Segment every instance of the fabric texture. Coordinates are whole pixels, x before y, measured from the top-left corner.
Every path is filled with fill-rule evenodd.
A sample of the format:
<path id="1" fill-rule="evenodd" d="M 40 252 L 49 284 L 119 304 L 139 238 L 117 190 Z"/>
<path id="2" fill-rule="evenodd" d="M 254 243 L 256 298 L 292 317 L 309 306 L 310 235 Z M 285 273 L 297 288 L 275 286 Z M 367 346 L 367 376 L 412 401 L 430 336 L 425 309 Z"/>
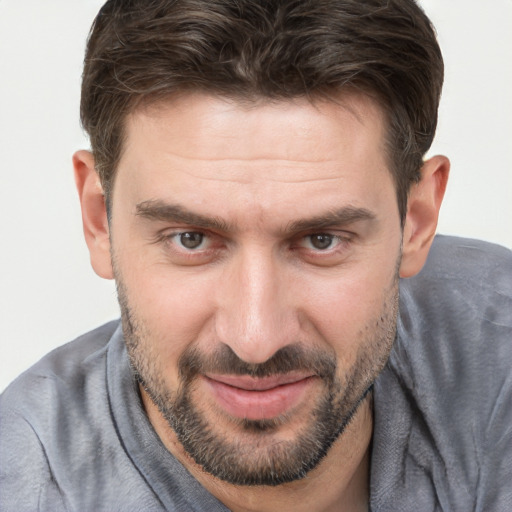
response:
<path id="1" fill-rule="evenodd" d="M 479 241 L 437 236 L 426 265 L 418 276 L 400 282 L 400 308 L 397 339 L 388 363 L 374 385 L 374 431 L 371 462 L 370 505 L 373 512 L 487 511 L 508 512 L 512 509 L 512 256 L 509 250 Z M 11 384 L 0 398 L 0 510 L 7 512 L 112 511 L 224 511 L 229 510 L 201 486 L 164 447 L 146 417 L 128 361 L 119 322 L 111 322 L 50 353 Z"/>

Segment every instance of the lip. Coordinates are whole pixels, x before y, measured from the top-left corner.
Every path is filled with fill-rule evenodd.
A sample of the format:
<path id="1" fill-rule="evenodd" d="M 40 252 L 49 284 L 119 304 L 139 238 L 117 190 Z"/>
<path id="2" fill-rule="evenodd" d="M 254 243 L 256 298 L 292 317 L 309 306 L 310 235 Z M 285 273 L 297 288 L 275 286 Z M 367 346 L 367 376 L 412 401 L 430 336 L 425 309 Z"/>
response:
<path id="1" fill-rule="evenodd" d="M 257 378 L 246 376 L 206 374 L 203 378 L 217 403 L 223 410 L 231 416 L 241 419 L 257 420 L 272 419 L 284 414 L 300 403 L 304 398 L 307 391 L 313 383 L 315 376 L 311 374 L 293 372 L 291 373 L 261 378 Z"/>

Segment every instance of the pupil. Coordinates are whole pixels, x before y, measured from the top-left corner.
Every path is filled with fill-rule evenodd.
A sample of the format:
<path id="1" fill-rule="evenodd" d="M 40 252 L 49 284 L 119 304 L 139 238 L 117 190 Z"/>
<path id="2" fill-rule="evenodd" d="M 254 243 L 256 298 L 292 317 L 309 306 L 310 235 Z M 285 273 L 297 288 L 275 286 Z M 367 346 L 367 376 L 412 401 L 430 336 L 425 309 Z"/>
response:
<path id="1" fill-rule="evenodd" d="M 319 235 L 315 235 L 311 236 L 311 242 L 313 246 L 317 249 L 326 249 L 331 245 L 332 241 L 332 236 L 324 234 L 317 234 Z"/>
<path id="2" fill-rule="evenodd" d="M 203 236 L 201 233 L 193 232 L 188 232 L 180 234 L 180 240 L 183 246 L 189 249 L 194 249 L 200 246 L 203 240 Z"/>

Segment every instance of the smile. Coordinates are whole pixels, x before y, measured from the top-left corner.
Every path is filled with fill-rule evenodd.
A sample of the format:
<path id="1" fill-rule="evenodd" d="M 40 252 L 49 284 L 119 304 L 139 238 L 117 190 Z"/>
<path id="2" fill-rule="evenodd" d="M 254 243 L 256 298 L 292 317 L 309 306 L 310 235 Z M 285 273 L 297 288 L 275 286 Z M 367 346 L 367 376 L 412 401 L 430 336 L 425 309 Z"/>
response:
<path id="1" fill-rule="evenodd" d="M 316 379 L 313 374 L 292 373 L 261 378 L 233 375 L 219 375 L 207 374 L 203 378 L 219 406 L 230 416 L 242 419 L 255 420 L 273 419 L 289 411 L 301 402 L 305 397 L 306 393 Z"/>

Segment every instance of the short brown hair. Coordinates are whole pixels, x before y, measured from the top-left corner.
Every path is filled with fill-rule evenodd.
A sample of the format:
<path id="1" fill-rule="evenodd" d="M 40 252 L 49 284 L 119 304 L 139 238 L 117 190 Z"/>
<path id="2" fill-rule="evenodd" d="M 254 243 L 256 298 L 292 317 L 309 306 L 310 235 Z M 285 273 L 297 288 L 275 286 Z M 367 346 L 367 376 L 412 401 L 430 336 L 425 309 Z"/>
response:
<path id="1" fill-rule="evenodd" d="M 203 91 L 229 97 L 283 99 L 304 96 L 312 98 L 347 88 L 354 88 L 376 98 L 384 108 L 388 119 L 387 145 L 390 166 L 396 185 L 398 204 L 402 223 L 405 217 L 408 191 L 411 183 L 419 179 L 424 155 L 431 145 L 437 122 L 437 113 L 443 79 L 443 61 L 431 22 L 414 0 L 108 0 L 94 21 L 88 41 L 82 82 L 81 121 L 89 135 L 98 173 L 108 199 L 112 188 L 115 172 L 122 150 L 125 117 L 142 103 L 158 100 L 178 91 Z"/>

